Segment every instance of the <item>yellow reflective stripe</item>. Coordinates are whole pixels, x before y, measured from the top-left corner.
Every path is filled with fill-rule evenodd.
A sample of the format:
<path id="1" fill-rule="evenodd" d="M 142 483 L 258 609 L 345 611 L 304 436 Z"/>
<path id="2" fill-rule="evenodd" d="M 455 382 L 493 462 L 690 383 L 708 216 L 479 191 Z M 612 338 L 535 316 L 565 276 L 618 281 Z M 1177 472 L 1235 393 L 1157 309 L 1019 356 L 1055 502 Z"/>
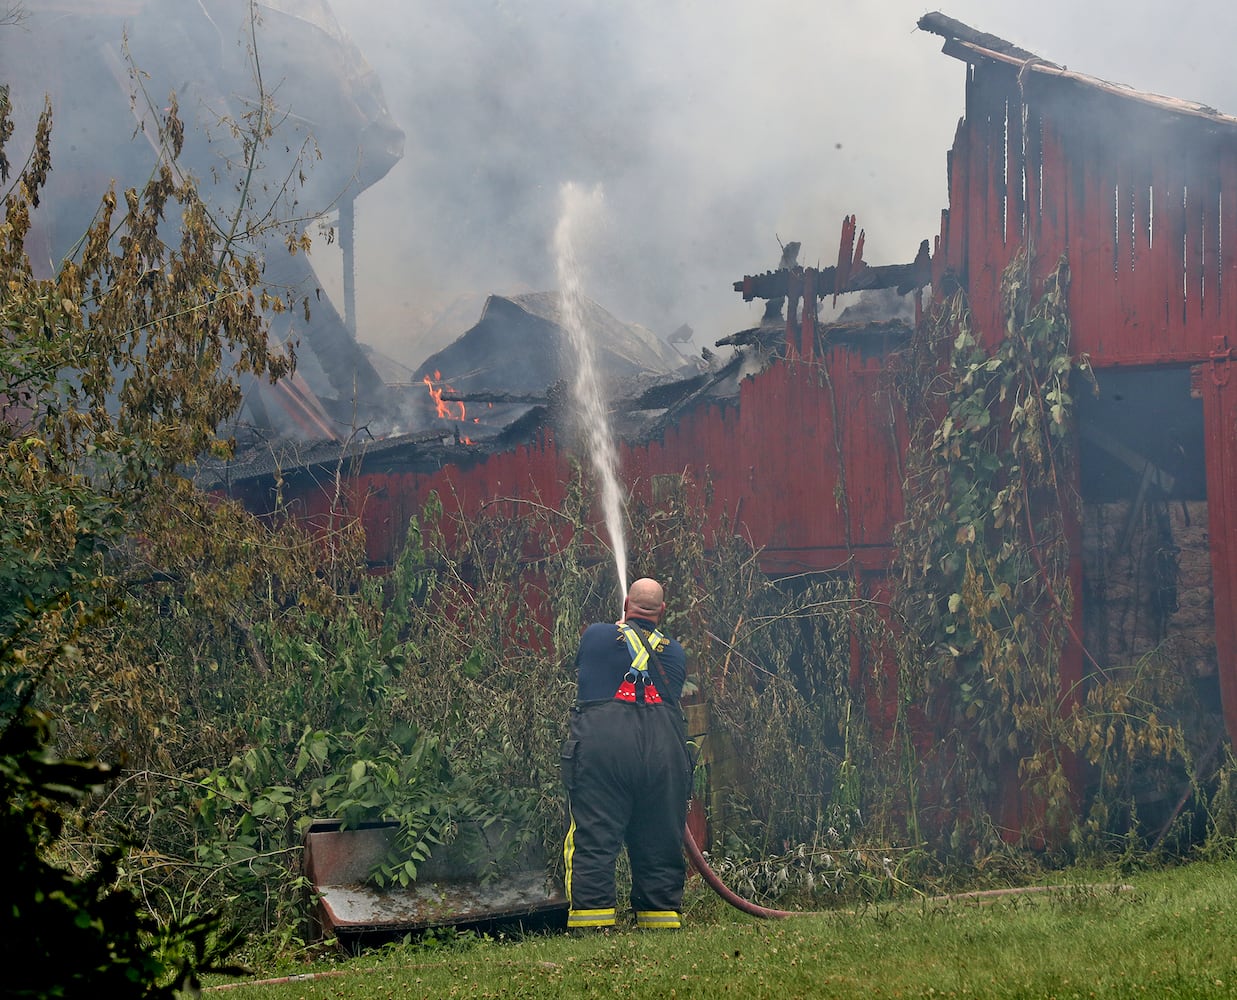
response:
<path id="1" fill-rule="evenodd" d="M 637 927 L 655 929 L 677 929 L 681 927 L 681 917 L 677 911 L 636 911 Z"/>
<path id="2" fill-rule="evenodd" d="M 568 928 L 579 928 L 612 926 L 615 922 L 616 910 L 612 907 L 603 909 L 569 910 L 567 924 Z"/>
<path id="3" fill-rule="evenodd" d="M 632 627 L 621 621 L 618 626 L 628 646 L 632 661 L 632 667 L 640 674 L 645 675 L 647 681 L 649 653 Z M 659 649 L 668 642 L 658 630 L 654 630 L 648 637 L 650 648 Z"/>
<path id="4" fill-rule="evenodd" d="M 573 857 L 575 848 L 574 841 L 574 835 L 576 828 L 574 814 L 569 811 L 570 819 L 569 828 L 565 838 L 563 855 L 565 868 L 564 880 L 566 897 L 570 906 L 572 891 Z"/>
<path id="5" fill-rule="evenodd" d="M 576 928 L 612 926 L 615 922 L 615 909 L 611 907 L 602 909 L 587 909 L 583 910 L 569 909 L 568 918 L 568 928 Z M 564 879 L 565 893 L 570 907 L 572 897 L 573 879 L 573 860 L 575 848 L 574 837 L 576 826 L 574 814 L 570 813 L 571 818 L 564 843 L 564 862 L 565 868 Z"/>
<path id="6" fill-rule="evenodd" d="M 631 627 L 625 623 L 619 623 L 619 627 L 629 648 L 632 659 L 632 667 L 639 673 L 647 672 L 648 653 Z"/>
<path id="7" fill-rule="evenodd" d="M 636 648 L 643 649 L 643 645 L 635 634 L 631 626 L 625 622 L 621 622 L 617 625 L 623 633 L 625 638 L 634 651 Z M 648 635 L 649 644 L 653 649 L 658 650 L 669 641 L 656 629 Z"/>

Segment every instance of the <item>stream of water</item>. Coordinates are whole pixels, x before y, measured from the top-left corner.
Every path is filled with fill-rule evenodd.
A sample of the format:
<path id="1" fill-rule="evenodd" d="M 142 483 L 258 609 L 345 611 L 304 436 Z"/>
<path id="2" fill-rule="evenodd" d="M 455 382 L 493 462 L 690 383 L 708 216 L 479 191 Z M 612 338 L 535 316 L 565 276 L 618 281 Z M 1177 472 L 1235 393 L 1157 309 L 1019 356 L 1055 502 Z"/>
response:
<path id="1" fill-rule="evenodd" d="M 626 595 L 627 563 L 623 500 L 618 477 L 618 456 L 609 422 L 607 404 L 597 367 L 593 343 L 595 334 L 588 329 L 578 251 L 602 220 L 604 197 L 600 185 L 588 191 L 569 181 L 560 190 L 560 213 L 554 240 L 563 324 L 567 331 L 575 352 L 576 369 L 573 388 L 591 464 L 596 479 L 606 529 L 613 552 L 621 597 Z"/>

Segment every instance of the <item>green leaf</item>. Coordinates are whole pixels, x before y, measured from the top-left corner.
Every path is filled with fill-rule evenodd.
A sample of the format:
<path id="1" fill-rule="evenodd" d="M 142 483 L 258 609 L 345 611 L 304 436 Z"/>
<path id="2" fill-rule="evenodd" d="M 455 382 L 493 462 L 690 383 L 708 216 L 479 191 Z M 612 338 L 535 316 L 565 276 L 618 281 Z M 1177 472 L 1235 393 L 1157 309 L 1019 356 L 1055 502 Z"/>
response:
<path id="1" fill-rule="evenodd" d="M 461 669 L 466 678 L 475 679 L 481 676 L 483 663 L 482 652 L 479 647 L 474 647 L 468 656 L 461 665 Z"/>

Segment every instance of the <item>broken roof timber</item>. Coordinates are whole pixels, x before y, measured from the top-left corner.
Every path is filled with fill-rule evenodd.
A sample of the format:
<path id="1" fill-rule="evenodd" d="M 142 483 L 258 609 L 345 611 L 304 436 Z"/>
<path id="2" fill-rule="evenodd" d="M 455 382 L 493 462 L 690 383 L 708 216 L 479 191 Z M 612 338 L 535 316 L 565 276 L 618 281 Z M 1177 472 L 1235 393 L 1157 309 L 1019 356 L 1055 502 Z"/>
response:
<path id="1" fill-rule="evenodd" d="M 819 297 L 838 293 L 888 288 L 896 288 L 901 295 L 931 283 L 931 265 L 928 242 L 924 239 L 921 243 L 915 260 L 908 264 L 869 266 L 858 259 L 849 274 L 840 275 L 838 267 L 831 265 L 821 269 L 803 268 L 784 268 L 759 275 L 748 275 L 733 284 L 734 291 L 742 293 L 745 302 L 755 298 L 770 299 L 795 294 L 794 276 L 810 272 L 814 277 L 815 294 Z"/>
<path id="2" fill-rule="evenodd" d="M 1228 128 L 1237 127 L 1237 117 L 1224 114 L 1207 105 L 1137 90 L 1127 85 L 1112 82 L 1060 66 L 995 36 L 972 28 L 939 12 L 932 12 L 921 17 L 917 24 L 920 29 L 945 38 L 942 52 L 972 65 L 981 61 L 1000 63 L 1017 69 L 1020 76 L 1027 74 L 1069 82 L 1099 93 L 1121 98 L 1161 111 L 1202 121 L 1208 124 Z"/>

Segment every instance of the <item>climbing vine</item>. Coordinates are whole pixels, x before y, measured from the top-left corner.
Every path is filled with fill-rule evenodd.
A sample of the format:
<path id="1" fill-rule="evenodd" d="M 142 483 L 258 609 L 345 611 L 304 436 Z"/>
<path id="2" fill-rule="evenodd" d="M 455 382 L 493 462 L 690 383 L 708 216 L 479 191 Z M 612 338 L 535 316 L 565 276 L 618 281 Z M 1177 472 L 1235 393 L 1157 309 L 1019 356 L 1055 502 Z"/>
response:
<path id="1" fill-rule="evenodd" d="M 965 824 L 982 820 L 998 781 L 1009 779 L 1011 766 L 1043 797 L 1050 815 L 1066 807 L 1069 790 L 1060 720 L 1060 658 L 1071 602 L 1064 523 L 1072 503 L 1057 474 L 1067 461 L 1072 401 L 1068 385 L 1073 371 L 1066 306 L 1068 268 L 1062 259 L 1037 300 L 1031 298 L 1025 257 L 1020 256 L 1007 270 L 1001 283 L 1006 333 L 990 352 L 975 328 L 965 295 L 960 289 L 937 306 L 922 333 L 921 361 L 931 365 L 913 380 L 930 385 L 907 464 L 908 517 L 897 540 L 901 559 L 901 610 L 916 648 L 903 660 L 902 695 L 919 700 L 942 737 L 935 751 L 943 802 L 959 803 L 953 830 L 961 838 Z M 938 347 L 947 347 L 947 364 L 941 373 L 931 363 Z M 923 405 L 908 391 L 909 406 Z"/>
<path id="2" fill-rule="evenodd" d="M 905 628 L 900 670 L 902 699 L 920 728 L 927 799 L 940 804 L 937 825 L 955 844 L 979 847 L 1013 839 L 1034 843 L 1079 831 L 1079 767 L 1100 764 L 1117 749 L 1169 755 L 1178 747 L 1177 734 L 1151 711 L 1122 711 L 1150 696 L 1149 672 L 1115 678 L 1089 656 L 1074 629 L 1069 537 L 1081 505 L 1072 481 L 1076 386 L 1095 381 L 1086 358 L 1071 355 L 1067 303 L 1069 272 L 1065 257 L 1035 289 L 1028 256 L 1021 252 L 1002 275 L 1001 302 L 1005 326 L 1000 338 L 981 335 L 961 289 L 940 301 L 916 337 L 899 388 L 913 427 L 906 477 L 907 516 L 896 537 L 900 561 L 897 609 Z M 1085 661 L 1071 667 L 1061 658 L 1071 640 Z M 1017 817 L 1017 828 L 1001 829 L 999 813 Z"/>

